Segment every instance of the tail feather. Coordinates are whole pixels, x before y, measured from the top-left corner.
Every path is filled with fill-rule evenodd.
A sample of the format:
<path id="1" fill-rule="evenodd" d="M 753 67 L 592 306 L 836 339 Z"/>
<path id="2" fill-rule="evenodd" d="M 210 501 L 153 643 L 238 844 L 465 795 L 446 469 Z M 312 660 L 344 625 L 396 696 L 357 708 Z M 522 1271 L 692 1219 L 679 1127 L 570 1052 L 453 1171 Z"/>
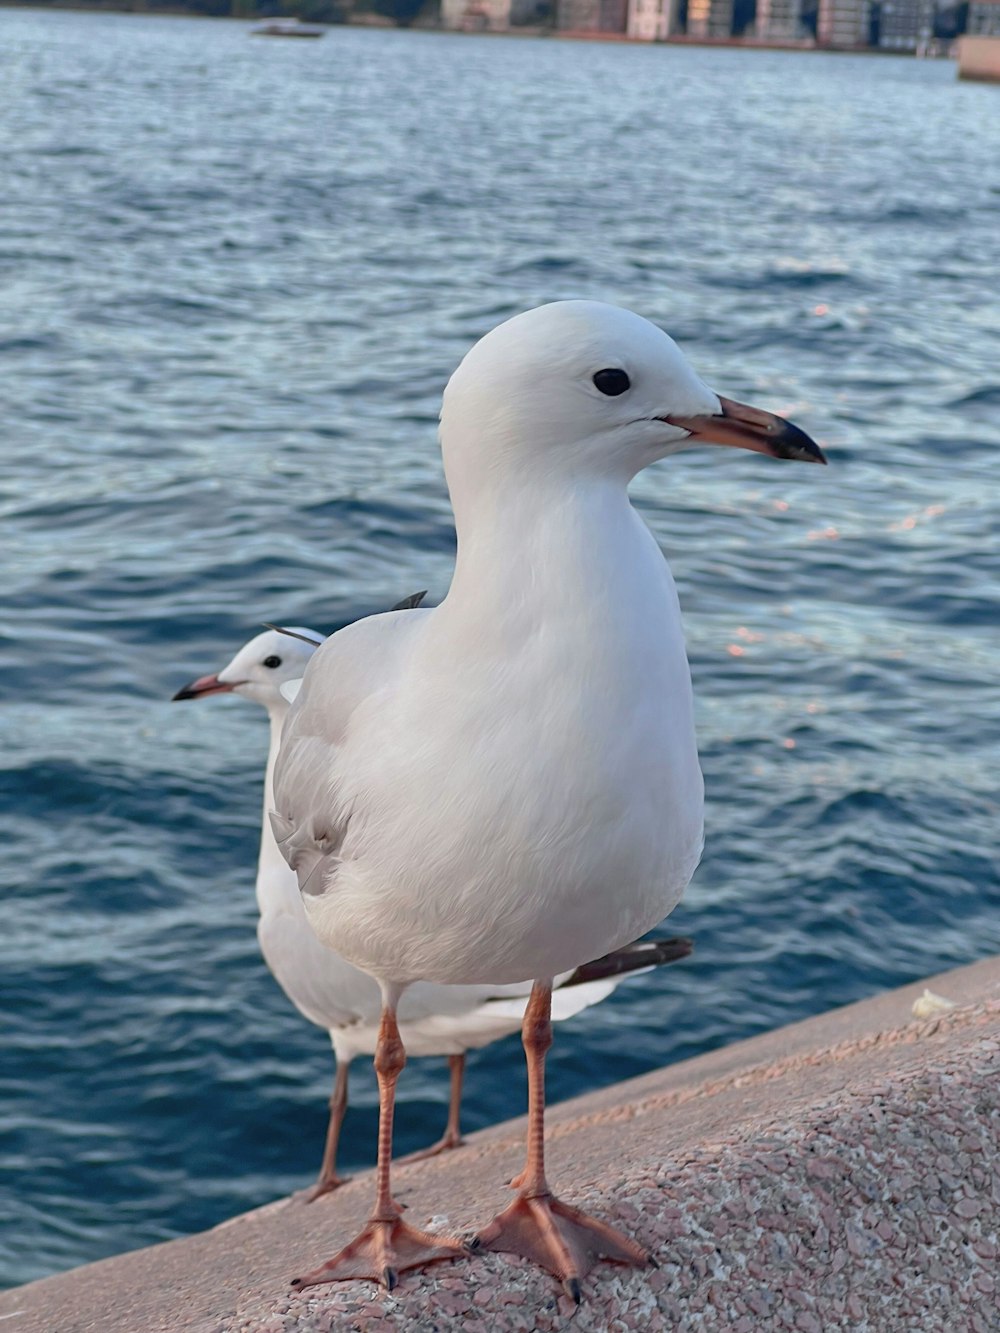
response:
<path id="1" fill-rule="evenodd" d="M 667 964 L 689 956 L 693 950 L 693 941 L 682 936 L 664 940 L 635 942 L 579 967 L 563 982 L 559 990 L 581 984 Z"/>

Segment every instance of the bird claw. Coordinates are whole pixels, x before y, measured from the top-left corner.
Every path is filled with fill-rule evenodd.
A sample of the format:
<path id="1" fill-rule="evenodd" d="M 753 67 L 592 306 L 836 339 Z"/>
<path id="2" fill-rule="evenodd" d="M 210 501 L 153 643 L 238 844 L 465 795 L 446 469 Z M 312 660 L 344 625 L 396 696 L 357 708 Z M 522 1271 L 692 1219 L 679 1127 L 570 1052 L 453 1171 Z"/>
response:
<path id="1" fill-rule="evenodd" d="M 582 1296 L 580 1281 L 577 1277 L 570 1277 L 563 1280 L 563 1288 L 567 1296 L 577 1305 L 581 1304 Z"/>
<path id="2" fill-rule="evenodd" d="M 389 1292 L 398 1285 L 399 1275 L 403 1271 L 440 1260 L 467 1257 L 468 1249 L 461 1241 L 418 1230 L 397 1216 L 393 1218 L 377 1217 L 369 1220 L 359 1235 L 329 1261 L 309 1274 L 293 1280 L 292 1285 L 295 1290 L 322 1283 L 361 1278 L 380 1282 Z"/>
<path id="3" fill-rule="evenodd" d="M 581 1282 L 599 1258 L 642 1267 L 651 1258 L 640 1246 L 615 1228 L 564 1203 L 550 1194 L 518 1197 L 477 1236 L 475 1249 L 514 1253 L 536 1263 L 555 1275 L 562 1283 L 565 1293 L 578 1305 L 582 1299 Z"/>
<path id="4" fill-rule="evenodd" d="M 309 1204 L 333 1192 L 349 1182 L 349 1177 L 332 1176 L 324 1179 L 317 1180 L 315 1184 L 303 1193 L 303 1203 Z"/>
<path id="5" fill-rule="evenodd" d="M 396 1165 L 406 1165 L 430 1159 L 448 1151 L 464 1146 L 465 1140 L 460 1136 L 455 1136 L 447 1133 L 435 1143 L 424 1149 L 416 1151 L 396 1160 Z"/>

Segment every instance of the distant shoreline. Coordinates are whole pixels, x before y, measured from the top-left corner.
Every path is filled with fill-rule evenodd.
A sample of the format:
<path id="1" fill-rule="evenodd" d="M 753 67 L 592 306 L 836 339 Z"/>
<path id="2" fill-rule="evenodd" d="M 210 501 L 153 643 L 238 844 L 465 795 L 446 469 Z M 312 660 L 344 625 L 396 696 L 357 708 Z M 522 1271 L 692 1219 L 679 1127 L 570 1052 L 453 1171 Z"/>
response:
<path id="1" fill-rule="evenodd" d="M 26 0 L 0 0 L 0 9 L 30 10 L 42 14 L 53 12 L 81 12 L 130 14 L 136 17 L 182 17 L 215 21 L 231 21 L 238 16 L 230 15 L 212 15 L 181 7 L 159 7 L 155 10 L 138 8 L 124 0 L 117 3 L 103 3 L 99 0 L 88 3 L 84 0 L 75 0 L 71 3 L 63 3 L 59 0 L 43 5 Z M 264 21 L 256 17 L 251 19 L 238 18 L 239 22 L 256 22 Z"/>
<path id="2" fill-rule="evenodd" d="M 545 27 L 523 27 L 501 32 L 495 31 L 468 32 L 419 21 L 402 25 L 375 14 L 366 14 L 350 17 L 341 23 L 309 22 L 327 28 L 373 28 L 383 30 L 443 33 L 460 37 L 471 36 L 497 38 L 537 38 L 622 44 L 643 47 L 681 46 L 758 50 L 768 50 L 845 55 L 915 58 L 915 52 L 867 46 L 843 47 L 820 45 L 807 39 L 776 41 L 739 37 L 693 37 L 687 34 L 678 34 L 656 41 L 631 37 L 624 33 L 593 31 L 561 30 Z M 65 12 L 128 14 L 137 17 L 179 17 L 220 22 L 261 23 L 274 16 L 259 15 L 208 14 L 180 6 L 159 6 L 155 9 L 140 7 L 141 0 L 80 0 L 58 0 L 43 6 L 28 0 L 0 0 L 0 9 L 30 10 L 38 13 Z"/>

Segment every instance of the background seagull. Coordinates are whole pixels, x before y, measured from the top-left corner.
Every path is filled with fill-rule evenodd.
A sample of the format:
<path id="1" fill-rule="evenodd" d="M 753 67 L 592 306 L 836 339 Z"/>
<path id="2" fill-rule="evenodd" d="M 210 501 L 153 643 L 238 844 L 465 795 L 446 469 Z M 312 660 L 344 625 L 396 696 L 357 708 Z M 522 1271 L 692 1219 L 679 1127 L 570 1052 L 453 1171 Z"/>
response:
<path id="1" fill-rule="evenodd" d="M 394 1090 L 406 1057 L 396 1018 L 400 997 L 417 980 L 462 983 L 535 981 L 522 1028 L 530 1075 L 527 1159 L 514 1203 L 480 1234 L 480 1244 L 533 1258 L 558 1275 L 573 1298 L 596 1256 L 642 1264 L 649 1258 L 636 1242 L 552 1196 L 543 1161 L 544 1057 L 551 1040 L 552 977 L 642 934 L 676 906 L 702 850 L 703 788 L 695 741 L 691 685 L 677 596 L 668 565 L 628 498 L 628 483 L 642 468 L 697 441 L 730 444 L 782 457 L 823 463 L 821 451 L 802 431 L 773 415 L 721 399 L 698 378 L 668 335 L 630 311 L 579 300 L 543 306 L 496 327 L 467 354 L 445 390 L 439 437 L 459 541 L 453 582 L 441 606 L 361 620 L 332 636 L 313 657 L 286 725 L 275 772 L 275 834 L 298 878 L 313 929 L 381 983 L 383 1012 L 375 1063 L 381 1091 L 376 1207 L 361 1235 L 299 1285 L 363 1275 L 394 1283 L 397 1270 L 462 1253 L 460 1242 L 419 1231 L 403 1221 L 389 1188 Z"/>
<path id="2" fill-rule="evenodd" d="M 337 1171 L 338 1141 L 348 1102 L 348 1074 L 351 1061 L 359 1054 L 374 1054 L 382 1005 L 378 983 L 320 942 L 307 921 L 296 877 L 278 851 L 267 815 L 273 805 L 272 776 L 282 727 L 289 706 L 281 690 L 300 678 L 323 636 L 316 631 L 297 627 L 289 631 L 271 629 L 251 639 L 218 674 L 200 677 L 176 692 L 175 701 L 235 693 L 265 708 L 270 722 L 270 741 L 265 778 L 264 809 L 256 885 L 259 912 L 258 938 L 265 962 L 291 1001 L 307 1019 L 328 1031 L 335 1054 L 336 1070 L 327 1135 L 319 1178 L 307 1197 L 312 1200 L 344 1183 Z M 461 1145 L 460 1107 L 466 1053 L 516 1031 L 521 1025 L 530 986 L 443 986 L 423 983 L 409 987 L 399 1008 L 399 1023 L 407 1048 L 415 1055 L 448 1055 L 451 1072 L 451 1091 L 446 1131 L 438 1142 L 404 1160 L 418 1160 Z M 686 938 L 636 943 L 559 978 L 553 1001 L 553 1017 L 564 1020 L 607 997 L 625 977 L 690 954 L 691 944 Z M 399 611 L 419 604 L 421 593 L 393 608 Z"/>

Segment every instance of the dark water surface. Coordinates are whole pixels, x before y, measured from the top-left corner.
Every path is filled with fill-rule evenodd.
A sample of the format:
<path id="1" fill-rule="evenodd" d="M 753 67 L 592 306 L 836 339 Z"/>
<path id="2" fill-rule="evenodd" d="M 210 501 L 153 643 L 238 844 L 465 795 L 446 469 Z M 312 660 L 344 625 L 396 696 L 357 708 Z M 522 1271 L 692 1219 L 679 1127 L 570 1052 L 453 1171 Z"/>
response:
<path id="1" fill-rule="evenodd" d="M 454 545 L 434 434 L 440 389 L 467 345 L 503 316 L 550 298 L 590 296 L 626 303 L 669 328 L 720 392 L 788 412 L 829 447 L 828 471 L 730 454 L 685 455 L 642 476 L 635 497 L 673 563 L 686 613 L 710 806 L 705 861 L 670 925 L 697 938 L 696 959 L 633 984 L 559 1033 L 552 1059 L 552 1094 L 566 1096 L 1000 950 L 1000 891 L 995 877 L 1000 346 L 995 298 L 1000 227 L 996 88 L 958 84 L 949 63 L 338 30 L 316 43 L 249 41 L 243 24 L 0 10 L 3 176 L 0 198 L 4 801 L 2 813 L 2 1278 L 11 1283 L 202 1227 L 309 1181 L 318 1162 L 331 1066 L 325 1035 L 297 1018 L 255 952 L 253 878 L 265 719 L 238 699 L 172 707 L 168 696 L 192 675 L 219 668 L 264 619 L 332 628 L 420 588 L 445 593 Z M 513 1039 L 473 1057 L 465 1116 L 470 1129 L 522 1110 L 521 1051 Z M 436 1137 L 443 1121 L 446 1071 L 425 1060 L 406 1071 L 399 1146 L 409 1150 Z M 359 1066 L 345 1164 L 360 1167 L 374 1154 L 375 1084 Z"/>

